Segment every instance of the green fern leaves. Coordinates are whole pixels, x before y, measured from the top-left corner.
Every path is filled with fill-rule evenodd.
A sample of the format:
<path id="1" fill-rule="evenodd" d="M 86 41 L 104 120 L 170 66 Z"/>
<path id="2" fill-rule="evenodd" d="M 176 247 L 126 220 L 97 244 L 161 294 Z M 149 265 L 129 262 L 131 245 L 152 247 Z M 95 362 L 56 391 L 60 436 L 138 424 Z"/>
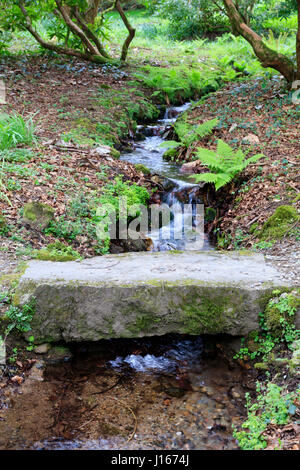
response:
<path id="1" fill-rule="evenodd" d="M 203 148 L 197 148 L 197 156 L 201 163 L 209 168 L 210 172 L 195 175 L 191 175 L 197 182 L 202 181 L 214 184 L 217 191 L 223 186 L 232 181 L 234 177 L 245 169 L 249 164 L 257 162 L 257 161 L 265 156 L 262 154 L 258 154 L 246 159 L 245 155 L 241 149 L 234 151 L 228 144 L 219 139 L 216 152 Z"/>
<path id="2" fill-rule="evenodd" d="M 175 125 L 175 129 L 178 136 L 181 142 L 187 147 L 197 140 L 202 139 L 210 135 L 214 129 L 219 123 L 218 119 L 212 119 L 201 124 L 197 126 L 192 126 L 186 122 L 178 121 Z"/>
<path id="3" fill-rule="evenodd" d="M 182 146 L 189 148 L 193 143 L 210 135 L 214 129 L 219 123 L 218 119 L 213 119 L 208 121 L 207 121 L 200 125 L 192 126 L 188 123 L 183 121 L 179 121 L 175 124 L 174 128 L 179 139 L 179 142 L 171 141 L 166 141 L 159 145 L 162 148 L 176 148 Z"/>

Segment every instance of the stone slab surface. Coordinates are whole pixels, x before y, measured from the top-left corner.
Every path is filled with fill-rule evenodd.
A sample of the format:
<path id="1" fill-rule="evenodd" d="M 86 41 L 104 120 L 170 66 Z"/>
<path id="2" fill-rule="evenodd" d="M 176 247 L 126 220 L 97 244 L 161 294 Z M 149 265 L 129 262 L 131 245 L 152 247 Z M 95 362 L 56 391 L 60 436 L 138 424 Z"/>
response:
<path id="1" fill-rule="evenodd" d="M 263 309 L 275 288 L 285 288 L 289 287 L 279 271 L 266 263 L 263 255 L 242 253 L 198 252 L 161 252 L 159 253 L 135 253 L 99 257 L 78 262 L 64 262 L 31 261 L 20 281 L 15 298 L 15 303 L 21 305 L 29 301 L 31 297 L 36 297 L 36 311 L 32 325 L 32 333 L 37 341 L 74 341 L 97 340 L 104 338 L 149 336 L 170 333 L 210 334 L 225 333 L 236 335 L 243 335 L 258 328 L 258 314 Z"/>

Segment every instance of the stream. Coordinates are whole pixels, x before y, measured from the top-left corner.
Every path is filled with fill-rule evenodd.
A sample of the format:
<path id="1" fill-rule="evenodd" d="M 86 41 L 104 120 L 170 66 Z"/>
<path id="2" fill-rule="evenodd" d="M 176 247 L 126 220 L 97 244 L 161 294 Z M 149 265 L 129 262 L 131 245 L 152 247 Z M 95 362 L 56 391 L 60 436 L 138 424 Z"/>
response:
<path id="1" fill-rule="evenodd" d="M 120 159 L 136 164 L 141 164 L 147 167 L 151 172 L 167 180 L 170 189 L 165 191 L 161 202 L 170 207 L 171 211 L 171 223 L 152 231 L 147 235 L 153 240 L 154 251 L 179 250 L 194 250 L 203 251 L 214 250 L 208 238 L 204 233 L 204 213 L 197 209 L 198 205 L 203 205 L 203 201 L 201 197 L 201 191 L 199 185 L 195 184 L 189 176 L 180 173 L 180 168 L 178 164 L 162 159 L 166 149 L 159 146 L 164 142 L 163 136 L 174 123 L 181 113 L 185 111 L 190 107 L 190 102 L 178 107 L 167 108 L 164 118 L 159 120 L 157 124 L 145 126 L 138 126 L 137 132 L 144 136 L 144 140 L 138 142 L 134 142 L 134 151 L 123 153 Z M 194 231 L 189 227 L 193 224 Z M 193 217 L 193 223 L 190 222 Z"/>
<path id="2" fill-rule="evenodd" d="M 237 449 L 237 444 L 232 436 L 232 427 L 240 424 L 244 416 L 244 396 L 251 382 L 251 373 L 235 365 L 224 356 L 222 349 L 228 338 L 207 338 L 183 335 L 169 335 L 160 337 L 136 339 L 103 340 L 97 343 L 69 345 L 72 354 L 66 356 L 64 361 L 57 364 L 47 355 L 35 364 L 24 383 L 11 394 L 5 395 L 0 389 L 0 449 L 113 449 L 204 450 Z M 163 201 L 172 208 L 172 237 L 168 236 L 168 227 L 163 226 L 150 234 L 156 250 L 185 249 L 213 250 L 208 238 L 201 239 L 198 245 L 189 233 L 177 241 L 176 231 L 182 222 L 182 203 L 188 204 L 193 215 L 195 203 L 202 203 L 198 186 L 180 174 L 178 165 L 165 161 L 162 157 L 165 150 L 160 147 L 166 127 L 172 125 L 179 114 L 188 108 L 187 104 L 181 107 L 167 110 L 165 117 L 155 125 L 138 128 L 145 136 L 145 140 L 135 143 L 135 149 L 122 155 L 123 160 L 146 165 L 151 171 L 170 180 L 170 190 L 164 194 Z M 13 365 L 7 373 L 14 376 Z M 201 222 L 195 217 L 195 225 Z"/>

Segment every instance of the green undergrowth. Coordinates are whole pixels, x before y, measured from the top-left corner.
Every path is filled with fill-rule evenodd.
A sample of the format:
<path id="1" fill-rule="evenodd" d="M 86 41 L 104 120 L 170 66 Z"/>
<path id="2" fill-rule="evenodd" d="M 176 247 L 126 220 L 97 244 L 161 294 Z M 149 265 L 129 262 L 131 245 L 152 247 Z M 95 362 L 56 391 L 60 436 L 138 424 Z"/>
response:
<path id="1" fill-rule="evenodd" d="M 114 88 L 108 85 L 100 87 L 89 99 L 91 111 L 88 113 L 78 110 L 70 115 L 67 113 L 61 113 L 61 119 L 69 118 L 69 129 L 62 135 L 63 139 L 67 142 L 71 140 L 81 145 L 88 146 L 92 146 L 98 144 L 120 147 L 122 140 L 126 138 L 136 130 L 137 123 L 154 121 L 158 118 L 160 111 L 148 98 L 135 81 L 127 81 L 125 86 L 121 89 Z"/>
<path id="2" fill-rule="evenodd" d="M 193 99 L 194 100 L 219 89 L 222 83 L 221 74 L 207 70 L 202 70 L 198 67 L 174 66 L 168 68 L 160 67 L 153 67 L 149 65 L 142 68 L 139 72 L 134 74 L 137 79 L 149 88 L 153 90 L 152 97 L 159 100 L 163 103 L 178 103 Z"/>
<path id="3" fill-rule="evenodd" d="M 242 425 L 242 430 L 235 429 L 233 434 L 242 450 L 264 450 L 267 446 L 267 438 L 263 435 L 269 424 L 276 426 L 283 426 L 289 423 L 295 414 L 297 406 L 296 404 L 300 397 L 300 388 L 294 392 L 290 392 L 285 388 L 270 382 L 263 386 L 258 381 L 256 390 L 257 394 L 256 398 L 253 402 L 247 392 L 246 397 L 247 418 Z M 277 450 L 281 449 L 281 442 L 278 440 Z"/>
<path id="4" fill-rule="evenodd" d="M 108 230 L 110 223 L 110 216 L 115 215 L 115 222 L 120 218 L 120 208 L 124 207 L 120 201 L 125 201 L 128 211 L 121 212 L 121 217 L 126 220 L 131 217 L 136 217 L 139 213 L 139 206 L 146 204 L 150 196 L 146 188 L 140 186 L 135 183 L 128 182 L 124 182 L 121 176 L 115 178 L 112 182 L 105 184 L 101 189 L 101 195 L 99 196 L 96 191 L 92 191 L 88 194 L 81 194 L 71 200 L 68 205 L 64 215 L 54 220 L 50 221 L 48 227 L 44 230 L 46 234 L 53 235 L 58 239 L 62 239 L 72 245 L 75 250 L 82 242 L 93 248 L 95 254 L 106 254 L 109 252 L 110 240 Z M 42 253 L 42 257 L 48 255 L 48 253 Z M 74 252 L 69 254 L 74 256 Z"/>
<path id="5" fill-rule="evenodd" d="M 300 305 L 300 290 L 290 293 L 285 293 L 275 290 L 273 293 L 274 297 L 269 301 L 264 311 L 260 315 L 260 325 L 261 331 L 257 332 L 255 331 L 250 334 L 247 339 L 242 339 L 242 346 L 240 350 L 234 357 L 235 359 L 258 360 L 263 363 L 267 364 L 274 359 L 273 350 L 276 348 L 290 348 L 292 343 L 300 339 L 300 331 L 295 328 L 295 315 Z"/>
<path id="6" fill-rule="evenodd" d="M 288 293 L 277 290 L 273 292 L 273 297 L 268 303 L 264 311 L 260 316 L 260 322 L 261 332 L 251 332 L 246 339 L 242 341 L 242 346 L 235 359 L 258 361 L 253 366 L 270 381 L 265 382 L 260 378 L 257 384 L 255 399 L 251 400 L 250 395 L 246 394 L 247 417 L 239 430 L 235 428 L 233 434 L 242 450 L 261 450 L 267 447 L 267 439 L 264 434 L 269 425 L 278 427 L 283 426 L 294 420 L 298 402 L 300 397 L 300 387 L 288 390 L 288 386 L 282 386 L 275 383 L 275 379 L 280 373 L 280 368 L 285 366 L 284 373 L 292 377 L 298 374 L 300 355 L 300 330 L 295 329 L 295 315 L 300 306 L 300 289 Z M 270 367 L 275 375 L 271 381 Z M 277 449 L 281 449 L 281 443 L 279 439 Z"/>
<path id="7" fill-rule="evenodd" d="M 59 241 L 54 242 L 48 245 L 44 248 L 39 250 L 34 250 L 32 256 L 38 260 L 51 261 L 58 261 L 60 262 L 77 260 L 78 259 L 82 259 L 80 254 L 70 246 L 64 244 Z"/>

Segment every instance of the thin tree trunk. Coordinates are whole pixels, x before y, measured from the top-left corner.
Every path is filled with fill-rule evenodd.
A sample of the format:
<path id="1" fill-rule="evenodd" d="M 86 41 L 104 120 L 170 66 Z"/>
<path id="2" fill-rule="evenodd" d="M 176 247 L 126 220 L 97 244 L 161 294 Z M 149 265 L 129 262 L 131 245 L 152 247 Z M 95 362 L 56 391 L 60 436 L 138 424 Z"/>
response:
<path id="1" fill-rule="evenodd" d="M 269 67 L 274 69 L 281 73 L 286 79 L 290 85 L 296 78 L 296 73 L 293 62 L 285 56 L 269 48 L 264 42 L 261 36 L 255 32 L 247 25 L 245 23 L 241 15 L 232 0 L 223 0 L 226 11 L 234 29 L 250 43 L 256 55 L 264 68 L 268 68 Z M 300 0 L 298 0 L 298 4 L 299 6 Z"/>
<path id="2" fill-rule="evenodd" d="M 100 3 L 101 0 L 88 0 L 89 8 L 87 11 L 84 16 L 84 20 L 86 23 L 94 25 L 96 18 L 97 17 Z"/>
<path id="3" fill-rule="evenodd" d="M 81 17 L 77 7 L 75 7 L 74 14 L 74 15 L 78 22 L 81 27 L 90 40 L 93 41 L 97 48 L 99 53 L 104 57 L 109 59 L 110 58 L 108 54 L 106 52 L 98 37 L 91 30 L 85 23 L 83 19 Z"/>
<path id="4" fill-rule="evenodd" d="M 129 47 L 135 35 L 136 30 L 132 27 L 123 10 L 119 0 L 117 0 L 116 3 L 116 8 L 120 15 L 122 19 L 124 24 L 129 32 L 129 33 L 123 45 L 122 49 L 121 60 L 125 61 L 127 57 Z"/>
<path id="5" fill-rule="evenodd" d="M 99 54 L 97 50 L 93 44 L 90 41 L 86 35 L 78 25 L 72 21 L 66 9 L 61 3 L 59 0 L 55 0 L 59 11 L 61 14 L 65 22 L 68 27 L 75 35 L 79 37 L 86 48 L 92 55 L 96 55 Z"/>

